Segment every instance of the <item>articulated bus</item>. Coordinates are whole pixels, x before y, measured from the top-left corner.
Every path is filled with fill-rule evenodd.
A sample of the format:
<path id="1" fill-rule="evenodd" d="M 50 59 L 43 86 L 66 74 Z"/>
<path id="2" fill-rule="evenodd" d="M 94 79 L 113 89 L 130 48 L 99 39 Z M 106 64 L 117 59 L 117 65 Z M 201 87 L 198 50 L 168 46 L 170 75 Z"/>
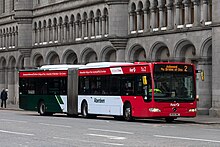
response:
<path id="1" fill-rule="evenodd" d="M 165 120 L 170 122 L 179 117 L 195 117 L 197 109 L 196 92 L 196 74 L 194 65 L 178 62 L 151 62 L 153 63 L 141 62 L 130 63 L 122 62 L 98 62 L 96 63 L 89 63 L 85 65 L 46 65 L 37 69 L 23 70 L 19 72 L 19 108 L 26 110 L 37 111 L 41 115 L 51 115 L 55 113 L 65 113 L 70 116 L 81 115 L 84 117 L 92 117 L 100 115 L 108 115 L 129 121 L 135 118 L 165 118 Z"/>

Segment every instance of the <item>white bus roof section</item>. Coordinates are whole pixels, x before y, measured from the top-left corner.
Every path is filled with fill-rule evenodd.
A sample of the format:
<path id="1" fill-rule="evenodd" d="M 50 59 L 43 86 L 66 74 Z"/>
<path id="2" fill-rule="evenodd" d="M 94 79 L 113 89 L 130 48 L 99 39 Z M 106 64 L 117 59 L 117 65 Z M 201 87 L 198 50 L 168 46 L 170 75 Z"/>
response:
<path id="1" fill-rule="evenodd" d="M 79 68 L 83 66 L 86 66 L 84 65 L 69 65 L 61 64 L 59 65 L 45 65 L 41 67 L 40 68 L 40 69 L 47 70 L 66 70 L 72 68 Z"/>
<path id="2" fill-rule="evenodd" d="M 44 65 L 41 67 L 39 68 L 42 70 L 67 70 L 71 68 L 83 69 L 96 68 L 102 68 L 109 67 L 120 66 L 133 65 L 133 63 L 127 62 L 97 62 L 93 63 L 89 63 L 85 65 L 67 65 L 63 64 L 55 65 Z"/>
<path id="3" fill-rule="evenodd" d="M 127 62 L 96 62 L 94 63 L 89 63 L 84 66 L 83 66 L 78 69 L 82 69 L 97 68 L 102 68 L 109 67 L 120 66 L 133 65 L 133 63 Z"/>

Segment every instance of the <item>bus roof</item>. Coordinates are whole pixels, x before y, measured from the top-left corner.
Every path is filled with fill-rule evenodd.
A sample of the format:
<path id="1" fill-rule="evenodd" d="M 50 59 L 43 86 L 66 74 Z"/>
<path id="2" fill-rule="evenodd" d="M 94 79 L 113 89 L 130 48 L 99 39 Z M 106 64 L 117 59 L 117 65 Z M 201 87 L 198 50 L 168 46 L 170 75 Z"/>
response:
<path id="1" fill-rule="evenodd" d="M 103 68 L 116 66 L 120 66 L 135 65 L 133 63 L 127 62 L 95 62 L 93 63 L 89 63 L 84 66 L 83 66 L 78 69 L 82 69 L 97 68 Z"/>
<path id="2" fill-rule="evenodd" d="M 95 62 L 93 63 L 89 63 L 85 65 L 81 64 L 83 65 L 69 65 L 65 64 L 51 65 L 44 65 L 41 67 L 37 69 L 33 69 L 21 70 L 24 71 L 32 71 L 49 70 L 67 70 L 71 68 L 82 69 L 100 68 L 114 67 L 119 66 L 129 66 L 142 65 L 159 64 L 186 64 L 188 63 L 178 62 L 133 62 L 135 63 L 127 62 Z M 187 65 L 191 65 L 193 64 L 189 64 Z"/>
<path id="3" fill-rule="evenodd" d="M 72 65 L 61 64 L 57 65 L 44 65 L 38 69 L 45 70 L 66 70 L 70 68 L 79 68 L 83 66 L 86 66 L 84 65 Z"/>

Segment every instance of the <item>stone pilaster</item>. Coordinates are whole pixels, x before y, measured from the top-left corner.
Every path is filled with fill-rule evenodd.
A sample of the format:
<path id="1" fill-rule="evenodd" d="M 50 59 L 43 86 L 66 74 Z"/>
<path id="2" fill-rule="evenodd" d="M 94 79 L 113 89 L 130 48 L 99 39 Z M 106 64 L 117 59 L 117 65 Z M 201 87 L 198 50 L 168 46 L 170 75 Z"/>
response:
<path id="1" fill-rule="evenodd" d="M 197 95 L 199 96 L 198 107 L 198 114 L 207 115 L 209 114 L 209 109 L 211 108 L 212 104 L 212 89 L 211 91 L 212 83 L 212 68 L 211 57 L 202 57 L 204 58 L 200 58 L 199 60 L 197 69 L 202 70 L 203 70 L 205 74 L 204 81 L 202 81 L 200 73 L 197 73 L 197 82 L 196 80 L 197 86 Z"/>
<path id="2" fill-rule="evenodd" d="M 23 56 L 24 58 L 24 68 L 31 68 L 31 64 L 29 63 L 31 63 L 30 58 L 32 50 L 31 47 L 29 48 L 20 48 L 19 50 Z"/>
<path id="3" fill-rule="evenodd" d="M 107 3 L 109 8 L 108 11 L 108 25 L 107 23 L 109 30 L 109 36 L 115 36 L 122 37 L 127 36 L 128 32 L 128 17 L 124 17 L 128 15 L 128 6 L 129 0 L 106 0 Z"/>

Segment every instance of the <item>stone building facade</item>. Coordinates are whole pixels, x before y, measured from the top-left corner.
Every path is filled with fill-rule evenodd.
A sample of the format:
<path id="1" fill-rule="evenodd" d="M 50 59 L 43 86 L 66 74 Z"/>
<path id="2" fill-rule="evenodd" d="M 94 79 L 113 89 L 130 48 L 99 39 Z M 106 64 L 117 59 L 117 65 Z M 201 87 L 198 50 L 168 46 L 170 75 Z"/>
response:
<path id="1" fill-rule="evenodd" d="M 177 61 L 190 62 L 195 64 L 197 68 L 205 71 L 205 78 L 204 82 L 197 78 L 197 92 L 200 98 L 198 104 L 199 114 L 207 114 L 215 116 L 220 116 L 220 58 L 220 41 L 217 40 L 220 38 L 220 0 L 0 0 L 0 88 L 9 88 L 9 98 L 8 102 L 14 104 L 18 103 L 18 73 L 19 69 L 30 68 L 35 68 L 47 64 L 84 64 L 89 62 L 112 61 L 124 61 L 128 62 L 141 61 Z"/>

